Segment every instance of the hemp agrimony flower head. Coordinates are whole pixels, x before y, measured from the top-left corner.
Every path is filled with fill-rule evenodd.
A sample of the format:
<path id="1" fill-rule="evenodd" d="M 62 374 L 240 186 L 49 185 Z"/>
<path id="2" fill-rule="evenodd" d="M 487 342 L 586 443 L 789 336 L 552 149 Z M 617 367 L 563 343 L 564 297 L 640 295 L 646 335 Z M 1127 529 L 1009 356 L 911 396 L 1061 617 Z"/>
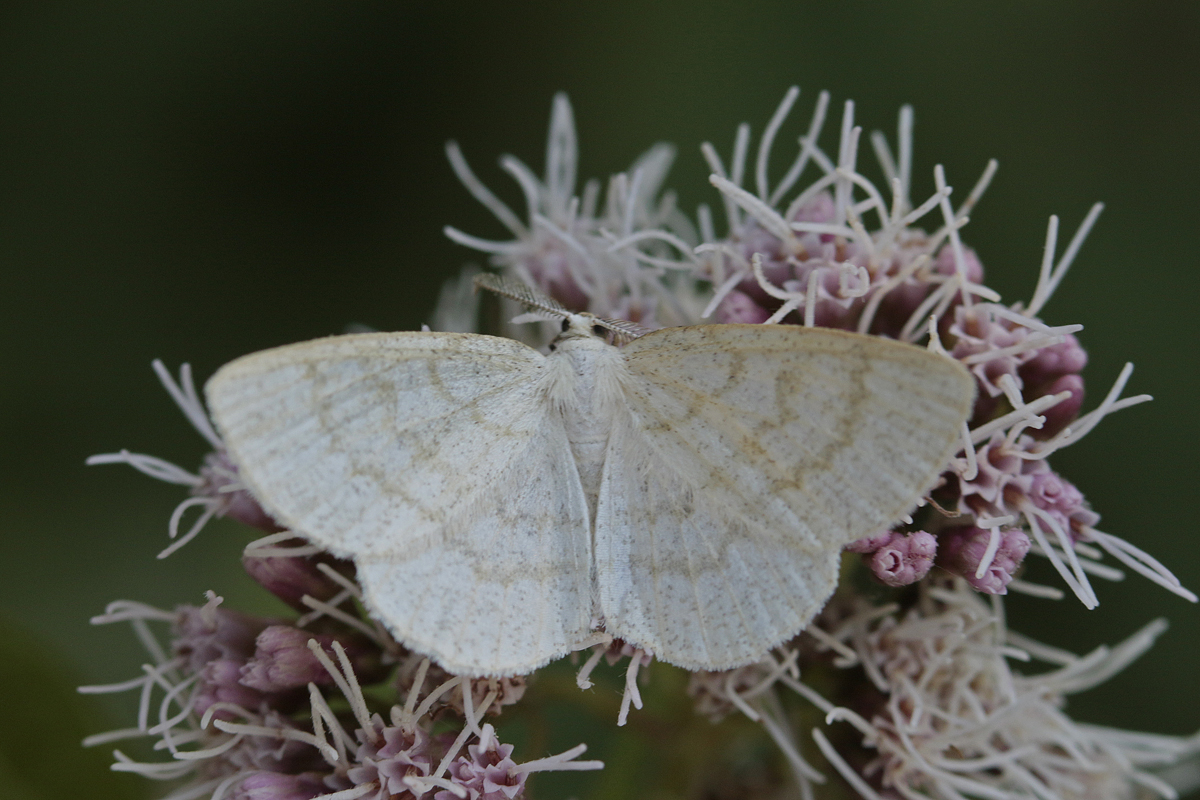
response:
<path id="1" fill-rule="evenodd" d="M 819 146 L 830 98 L 823 92 L 782 178 L 772 183 L 769 157 L 800 92 L 793 87 L 766 125 L 752 160 L 750 127 L 740 125 L 728 163 L 708 143 L 701 147 L 720 201 L 722 234 L 707 205 L 690 222 L 662 186 L 675 151 L 658 144 L 606 186 L 591 180 L 576 194 L 577 142 L 570 105 L 563 95 L 554 100 L 544 179 L 510 155 L 500 161 L 523 191 L 528 213 L 518 216 L 476 178 L 456 144 L 446 147 L 452 167 L 469 191 L 514 234 L 512 242 L 487 241 L 448 227 L 451 239 L 490 254 L 494 268 L 543 292 L 566 309 L 654 328 L 710 322 L 824 326 L 926 345 L 964 364 L 977 383 L 976 404 L 961 432 L 961 446 L 912 517 L 847 546 L 848 558 L 887 590 L 870 591 L 848 578 L 804 632 L 746 667 L 689 676 L 697 718 L 671 721 L 677 731 L 737 712 L 758 723 L 779 748 L 802 797 L 925 798 L 1166 798 L 1200 783 L 1200 735 L 1182 739 L 1077 724 L 1063 713 L 1064 697 L 1102 682 L 1147 650 L 1166 624 L 1154 621 L 1125 642 L 1079 657 L 1008 630 L 1001 596 L 1011 590 L 1052 600 L 1066 593 L 1020 577 L 1030 552 L 1050 561 L 1068 590 L 1090 609 L 1100 602 L 1090 577 L 1122 578 L 1106 556 L 1190 601 L 1197 598 L 1151 555 L 1098 527 L 1099 518 L 1074 486 L 1051 469 L 1047 457 L 1078 440 L 1109 414 L 1150 398 L 1121 396 L 1132 369 L 1127 365 L 1104 398 L 1085 414 L 1079 325 L 1049 325 L 1040 318 L 1102 208 L 1095 205 L 1060 256 L 1057 218 L 1051 218 L 1036 290 L 1030 301 L 1006 304 L 985 284 L 982 262 L 959 236 L 996 169 L 995 161 L 957 207 L 940 166 L 933 196 L 917 204 L 910 198 L 913 111 L 901 109 L 896 151 L 879 132 L 870 141 L 886 182 L 883 190 L 858 171 L 860 130 L 847 101 L 833 152 Z M 150 456 L 123 452 L 90 458 L 89 463 L 121 462 L 191 490 L 169 520 L 170 554 L 194 537 L 212 516 L 229 516 L 269 534 L 248 544 L 243 563 L 253 578 L 300 613 L 289 619 L 259 619 L 224 608 L 212 592 L 205 605 L 165 611 L 128 601 L 113 603 L 95 623 L 130 622 L 150 656 L 141 677 L 84 691 L 139 691 L 136 726 L 89 738 L 89 745 L 146 737 L 169 758 L 141 763 L 116 750 L 114 768 L 170 782 L 170 798 L 514 798 L 526 795 L 528 775 L 536 771 L 598 769 L 600 762 L 576 760 L 586 746 L 520 764 L 487 719 L 522 701 L 527 679 L 458 677 L 401 645 L 370 615 L 352 562 L 337 558 L 271 518 L 250 494 L 199 400 L 185 364 L 178 385 L 157 361 L 158 377 L 213 450 L 196 475 Z M 584 691 L 600 663 L 627 660 L 618 726 L 643 702 L 640 688 L 669 666 L 599 629 L 575 679 Z M 431 321 L 437 330 L 474 331 L 478 312 L 468 271 L 447 285 Z M 525 313 L 502 325 L 507 334 L 546 347 L 560 323 Z M 195 505 L 200 514 L 181 537 L 182 518 Z M 150 626 L 169 626 L 165 640 Z"/>

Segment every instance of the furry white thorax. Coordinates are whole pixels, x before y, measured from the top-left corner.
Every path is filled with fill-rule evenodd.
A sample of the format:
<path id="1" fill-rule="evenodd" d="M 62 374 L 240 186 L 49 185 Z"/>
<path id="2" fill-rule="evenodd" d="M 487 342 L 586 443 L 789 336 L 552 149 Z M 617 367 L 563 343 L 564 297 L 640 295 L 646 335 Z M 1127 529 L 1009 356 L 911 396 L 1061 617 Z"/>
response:
<path id="1" fill-rule="evenodd" d="M 553 371 L 554 378 L 550 383 L 550 398 L 562 416 L 564 426 L 576 463 L 587 500 L 591 520 L 595 518 L 605 454 L 614 421 L 623 418 L 615 404 L 621 404 L 621 384 L 627 372 L 620 350 L 595 333 L 596 319 L 592 314 L 572 314 L 564 319 L 564 330 L 550 345 L 551 351 L 547 358 L 547 367 Z"/>

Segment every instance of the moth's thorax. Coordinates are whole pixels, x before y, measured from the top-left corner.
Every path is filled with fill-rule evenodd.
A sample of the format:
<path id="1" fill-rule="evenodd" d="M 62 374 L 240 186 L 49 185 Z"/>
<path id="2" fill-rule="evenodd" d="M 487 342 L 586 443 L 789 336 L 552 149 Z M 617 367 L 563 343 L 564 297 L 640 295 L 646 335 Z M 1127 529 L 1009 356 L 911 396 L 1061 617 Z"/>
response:
<path id="1" fill-rule="evenodd" d="M 594 335 L 585 315 L 581 315 L 581 324 L 573 324 L 554 342 L 554 349 L 548 358 L 555 373 L 553 398 L 562 416 L 563 424 L 575 458 L 582 484 L 594 518 L 604 458 L 613 422 L 619 418 L 622 408 L 620 385 L 626 372 L 625 360 L 619 349 Z"/>

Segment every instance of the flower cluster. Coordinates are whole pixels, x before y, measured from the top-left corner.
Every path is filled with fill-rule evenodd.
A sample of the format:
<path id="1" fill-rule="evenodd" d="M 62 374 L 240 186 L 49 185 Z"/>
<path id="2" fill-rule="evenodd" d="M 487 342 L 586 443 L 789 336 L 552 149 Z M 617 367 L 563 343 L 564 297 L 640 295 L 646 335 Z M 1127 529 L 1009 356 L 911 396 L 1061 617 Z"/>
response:
<path id="1" fill-rule="evenodd" d="M 466 187 L 513 235 L 510 241 L 488 241 L 447 226 L 450 239 L 489 254 L 493 267 L 542 291 L 567 308 L 651 328 L 709 322 L 827 326 L 926 346 L 964 364 L 977 381 L 977 404 L 962 430 L 962 446 L 913 515 L 846 547 L 875 581 L 903 592 L 863 593 L 845 581 L 822 614 L 795 640 L 739 669 L 691 674 L 689 692 L 700 715 L 716 721 L 735 711 L 759 723 L 781 750 L 805 799 L 834 773 L 866 800 L 929 800 L 1176 796 L 1158 773 L 1200 753 L 1200 739 L 1139 734 L 1078 724 L 1062 713 L 1065 696 L 1101 682 L 1145 651 L 1165 626 L 1156 621 L 1119 646 L 1078 657 L 1007 630 L 1001 596 L 1010 591 L 1061 599 L 1064 591 L 1022 579 L 1023 562 L 1030 552 L 1050 561 L 1069 590 L 1090 608 L 1099 603 L 1090 577 L 1121 578 L 1105 555 L 1192 602 L 1197 598 L 1151 555 L 1106 531 L 1080 491 L 1050 467 L 1047 457 L 1082 438 L 1108 414 L 1150 398 L 1123 396 L 1129 365 L 1094 409 L 1083 414 L 1085 353 L 1075 335 L 1082 326 L 1048 324 L 1042 314 L 1102 209 L 1097 203 L 1059 255 L 1057 218 L 1051 218 L 1036 290 L 1029 302 L 1006 303 L 985 284 L 982 260 L 960 234 L 997 168 L 994 160 L 957 206 L 941 166 L 934 170 L 935 193 L 918 204 L 911 199 L 913 114 L 902 108 L 895 152 L 882 133 L 869 137 L 886 189 L 861 173 L 853 103 L 845 103 L 834 152 L 819 146 L 830 98 L 823 92 L 786 170 L 774 181 L 770 155 L 800 93 L 793 87 L 765 127 L 752 159 L 750 126 L 739 126 L 728 162 L 708 143 L 701 148 L 719 196 L 721 225 L 706 205 L 690 220 L 663 187 L 675 150 L 658 144 L 605 186 L 591 180 L 577 193 L 577 141 L 570 104 L 561 94 L 554 100 L 544 178 L 510 155 L 500 160 L 523 194 L 528 212 L 519 216 L 476 178 L 456 144 L 446 147 L 451 166 Z M 117 751 L 114 768 L 181 783 L 168 797 L 187 798 L 518 798 L 532 771 L 598 769 L 599 762 L 575 760 L 585 748 L 519 764 L 485 718 L 522 699 L 526 678 L 474 679 L 454 675 L 396 643 L 364 606 L 352 565 L 306 542 L 301 531 L 283 531 L 249 495 L 199 399 L 186 364 L 177 383 L 158 361 L 154 366 L 166 389 L 213 450 L 195 474 L 148 455 L 125 452 L 92 457 L 88 463 L 125 463 L 191 492 L 170 517 L 168 555 L 196 536 L 212 517 L 227 516 L 267 533 L 245 549 L 246 572 L 299 613 L 291 619 L 260 619 L 225 609 L 214 594 L 204 606 L 165 611 L 130 602 L 114 603 L 96 622 L 130 621 L 151 657 L 138 679 L 85 691 L 140 691 L 136 727 L 91 737 L 91 744 L 148 736 L 170 760 L 140 763 Z M 639 687 L 655 669 L 651 654 L 600 634 L 578 671 L 577 686 L 585 690 L 598 663 L 627 660 L 619 725 L 643 702 Z M 447 284 L 430 323 L 438 330 L 475 331 L 478 317 L 470 270 Z M 503 323 L 503 333 L 545 347 L 559 328 L 524 314 Z M 818 715 L 809 739 L 796 733 L 797 704 Z M 1053 668 L 1027 675 L 1009 665 L 1037 660 Z M 172 626 L 166 646 L 149 628 L 154 622 Z M 183 516 L 194 507 L 200 514 L 181 536 Z M 833 772 L 813 766 L 818 754 Z"/>
<path id="2" fill-rule="evenodd" d="M 210 593 L 206 605 L 167 611 L 128 601 L 113 602 L 93 623 L 131 622 L 152 660 L 142 668 L 145 675 L 114 685 L 81 687 L 87 694 L 139 690 L 137 726 L 89 737 L 88 746 L 149 737 L 173 758 L 164 762 L 138 762 L 117 749 L 113 769 L 182 784 L 167 796 L 172 800 L 206 797 L 235 800 L 384 799 L 431 796 L 441 800 L 511 800 L 522 795 L 528 775 L 537 771 L 599 769 L 601 762 L 575 760 L 587 749 L 583 744 L 557 756 L 517 764 L 511 757 L 513 747 L 498 741 L 493 727 L 482 719 L 521 698 L 523 681 L 446 676 L 426 658 L 409 653 L 346 611 L 332 617 L 303 617 L 290 623 L 253 617 L 220 607 L 223 599 Z M 368 700 L 361 686 L 381 684 L 399 701 L 390 707 Z M 149 628 L 152 622 L 170 623 L 170 642 L 165 648 Z"/>
<path id="3" fill-rule="evenodd" d="M 999 598 L 986 602 L 962 580 L 943 577 L 919 583 L 917 600 L 904 611 L 892 605 L 879 607 L 841 591 L 812 626 L 789 647 L 759 663 L 728 672 L 694 674 L 689 689 L 701 712 L 717 719 L 737 709 L 764 723 L 790 758 L 798 781 L 808 794 L 826 778 L 805 760 L 779 713 L 779 691 L 796 694 L 820 711 L 829 733 L 816 725 L 810 732 L 818 751 L 857 794 L 866 800 L 956 800 L 965 796 L 999 800 L 1166 797 L 1178 795 L 1155 771 L 1191 756 L 1200 748 L 1200 735 L 1184 738 L 1130 732 L 1074 722 L 1062 710 L 1066 696 L 1096 686 L 1143 654 L 1166 628 L 1164 620 L 1153 621 L 1124 642 L 1079 657 L 1008 630 Z M 843 677 L 833 699 L 816 693 L 799 676 L 832 671 Z M 1023 675 L 1009 665 L 1038 661 L 1051 665 L 1051 669 Z"/>
<path id="4" fill-rule="evenodd" d="M 191 494 L 171 514 L 167 533 L 176 541 L 158 556 L 166 557 L 194 538 L 213 516 L 227 516 L 269 534 L 247 544 L 242 561 L 246 572 L 265 589 L 302 614 L 290 620 L 258 618 L 225 608 L 212 591 L 203 607 L 180 606 L 172 612 L 129 601 L 115 601 L 92 623 L 130 622 L 151 659 L 141 677 L 110 685 L 81 687 L 82 693 L 140 692 L 136 726 L 88 737 L 86 746 L 147 737 L 173 757 L 169 762 L 138 762 L 116 749 L 114 769 L 180 785 L 166 796 L 170 800 L 210 797 L 214 800 L 339 800 L 435 797 L 439 800 L 511 800 L 523 796 L 527 776 L 536 771 L 600 769 L 602 762 L 576 760 L 587 749 L 584 744 L 559 755 L 518 764 L 484 718 L 521 699 L 524 677 L 472 679 L 448 674 L 429 659 L 406 650 L 364 612 L 352 563 L 336 558 L 279 527 L 244 488 L 199 399 L 186 363 L 177 383 L 157 360 L 153 366 L 165 388 L 196 429 L 214 446 L 197 475 L 153 456 L 122 451 L 88 458 L 88 464 L 125 463 L 153 477 L 190 487 Z M 374 685 L 403 702 L 389 706 L 368 699 L 361 686 Z M 186 534 L 179 536 L 181 518 L 194 505 L 203 510 Z M 165 647 L 149 626 L 153 621 L 170 624 L 169 644 Z M 445 733 L 447 722 L 458 727 L 458 733 Z"/>
<path id="5" fill-rule="evenodd" d="M 897 158 L 881 132 L 870 137 L 891 197 L 857 170 L 861 128 L 854 125 L 854 103 L 845 103 L 835 158 L 817 145 L 829 108 L 829 94 L 821 93 L 797 152 L 781 179 L 772 186 L 769 167 L 774 143 L 800 92 L 793 86 L 764 129 L 753 163 L 753 190 L 747 188 L 750 126 L 740 125 L 728 165 L 709 143 L 701 147 L 722 202 L 726 233 L 718 237 L 711 209 L 700 206 L 695 226 L 677 212 L 673 195 L 656 196 L 670 153 L 662 144 L 613 179 L 601 214 L 595 181 L 574 197 L 577 145 L 569 104 L 563 95 L 555 99 L 544 182 L 511 155 L 500 162 L 520 182 L 528 207 L 526 224 L 477 180 L 454 144 L 448 152 L 462 182 L 516 235 L 512 242 L 488 242 L 447 227 L 448 237 L 491 254 L 493 266 L 534 285 L 572 310 L 635 320 L 647 328 L 704 322 L 820 325 L 928 345 L 963 363 L 977 379 L 978 402 L 963 434 L 963 446 L 920 514 L 923 530 L 912 522 L 854 544 L 881 582 L 894 587 L 922 580 L 933 565 L 963 577 L 984 593 L 1006 593 L 1028 551 L 1047 557 L 1077 596 L 1090 608 L 1098 603 L 1087 573 L 1116 578 L 1118 571 L 1097 561 L 1103 552 L 1189 600 L 1197 598 L 1152 557 L 1121 539 L 1094 528 L 1099 519 L 1076 488 L 1048 467 L 1047 456 L 1080 439 L 1111 412 L 1151 399 L 1146 395 L 1120 398 L 1132 369 L 1128 364 L 1098 408 L 1082 416 L 1084 352 L 1075 336 L 1081 325 L 1050 326 L 1038 317 L 1074 260 L 1103 206 L 1095 204 L 1061 255 L 1057 255 L 1058 219 L 1051 218 L 1037 286 L 1029 303 L 1006 304 L 983 282 L 984 268 L 977 254 L 960 239 L 960 231 L 996 172 L 995 160 L 956 209 L 942 167 L 934 169 L 936 192 L 919 205 L 910 200 L 913 110 L 900 111 Z M 1045 595 L 1058 590 L 1019 582 L 1013 588 Z M 821 173 L 815 181 L 797 190 L 809 166 Z M 915 225 L 929 216 L 938 224 L 931 234 Z M 631 315 L 630 309 L 647 309 L 651 297 L 658 312 Z M 527 337 L 545 344 L 548 328 Z"/>

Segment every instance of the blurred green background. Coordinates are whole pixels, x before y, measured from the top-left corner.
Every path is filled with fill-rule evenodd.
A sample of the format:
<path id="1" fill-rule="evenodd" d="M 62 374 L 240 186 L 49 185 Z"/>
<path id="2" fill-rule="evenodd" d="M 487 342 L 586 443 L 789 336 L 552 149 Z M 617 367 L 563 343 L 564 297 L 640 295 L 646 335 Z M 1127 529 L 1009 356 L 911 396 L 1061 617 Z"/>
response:
<path id="1" fill-rule="evenodd" d="M 1195 499 L 1197 469 L 1197 184 L 1200 171 L 1200 4 L 1193 2 L 683 2 L 107 2 L 25 0 L 0 4 L 0 437 L 0 623 L 4 688 L 0 700 L 0 795 L 23 798 L 142 796 L 142 784 L 106 773 L 107 751 L 82 755 L 74 744 L 86 733 L 129 724 L 132 697 L 92 704 L 65 687 L 134 677 L 143 657 L 128 629 L 95 629 L 86 620 L 118 597 L 172 607 L 214 589 L 240 608 L 262 608 L 261 593 L 241 574 L 237 555 L 247 536 L 233 524 L 217 524 L 169 561 L 155 561 L 180 490 L 119 467 L 83 467 L 86 455 L 127 447 L 194 467 L 206 449 L 157 384 L 149 361 L 192 362 L 200 380 L 237 354 L 340 331 L 349 323 L 409 330 L 428 318 L 440 283 L 476 256 L 442 237 L 444 223 L 490 238 L 503 231 L 460 187 L 442 155 L 445 139 L 456 138 L 483 180 L 520 208 L 519 194 L 495 164 L 501 152 L 515 153 L 540 171 L 552 93 L 569 91 L 580 128 L 582 177 L 618 172 L 657 139 L 675 142 L 680 152 L 670 180 L 688 209 L 715 200 L 697 145 L 708 139 L 727 155 L 737 122 L 750 121 L 756 137 L 789 84 L 804 89 L 785 141 L 802 128 L 819 89 L 857 101 L 859 123 L 894 135 L 896 112 L 905 101 L 916 105 L 915 197 L 932 191 L 932 166 L 943 162 L 960 199 L 992 156 L 1001 170 L 964 233 L 1007 301 L 1028 297 L 1034 285 L 1048 215 L 1061 214 L 1065 239 L 1096 199 L 1109 206 L 1045 316 L 1051 323 L 1083 322 L 1092 408 L 1127 359 L 1138 364 L 1129 391 L 1155 394 L 1155 403 L 1120 413 L 1053 462 L 1104 514 L 1104 527 L 1163 558 L 1192 589 L 1200 588 Z M 1013 602 L 1013 625 L 1079 652 L 1123 638 L 1155 615 L 1172 624 L 1154 651 L 1103 687 L 1071 700 L 1071 713 L 1089 721 L 1181 734 L 1200 728 L 1200 610 L 1136 577 L 1099 587 L 1101 608 L 1087 613 L 1072 600 Z M 619 758 L 620 737 L 592 742 L 595 757 Z"/>

